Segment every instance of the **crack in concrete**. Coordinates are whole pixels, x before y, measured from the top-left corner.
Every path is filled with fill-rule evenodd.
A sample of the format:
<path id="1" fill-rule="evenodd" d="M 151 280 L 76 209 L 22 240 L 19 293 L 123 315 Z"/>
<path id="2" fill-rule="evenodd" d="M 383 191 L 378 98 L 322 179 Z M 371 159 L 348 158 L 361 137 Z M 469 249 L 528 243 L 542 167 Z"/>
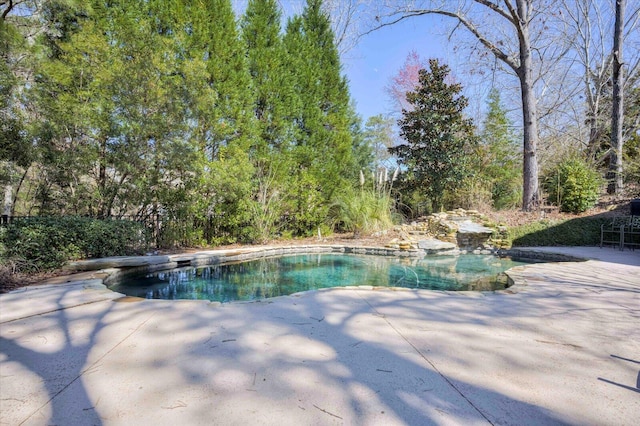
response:
<path id="1" fill-rule="evenodd" d="M 385 315 L 381 313 L 363 297 L 358 293 L 356 294 L 371 308 L 375 315 L 384 320 L 391 328 L 397 334 L 408 344 L 409 344 L 418 355 L 431 366 L 436 373 L 452 388 L 478 412 L 489 424 L 493 426 L 495 424 L 453 383 L 446 375 L 440 371 L 434 363 L 425 355 L 399 330 L 391 323 Z"/>
<path id="2" fill-rule="evenodd" d="M 85 368 L 74 378 L 70 382 L 57 392 L 47 401 L 39 407 L 31 414 L 27 417 L 19 424 L 21 425 L 25 423 L 50 403 L 84 375 L 92 370 L 108 355 L 143 327 L 156 313 L 153 313 L 126 336 L 89 366 Z"/>

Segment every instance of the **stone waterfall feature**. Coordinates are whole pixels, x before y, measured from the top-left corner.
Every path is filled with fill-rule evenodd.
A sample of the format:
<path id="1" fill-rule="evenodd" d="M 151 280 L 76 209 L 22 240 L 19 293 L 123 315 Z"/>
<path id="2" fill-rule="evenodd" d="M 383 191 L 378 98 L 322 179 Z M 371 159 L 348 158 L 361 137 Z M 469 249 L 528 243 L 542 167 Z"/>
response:
<path id="1" fill-rule="evenodd" d="M 459 224 L 459 227 L 456 234 L 457 244 L 460 249 L 473 250 L 484 248 L 487 248 L 488 242 L 495 230 L 469 220 L 465 220 Z"/>
<path id="2" fill-rule="evenodd" d="M 492 252 L 501 247 L 501 242 L 507 229 L 503 227 L 490 227 L 485 224 L 489 221 L 477 211 L 460 209 L 451 211 L 432 214 L 408 225 L 402 225 L 397 228 L 402 238 L 388 242 L 387 247 L 396 248 L 403 250 L 421 250 L 429 254 L 455 254 L 461 251 L 470 252 Z"/>

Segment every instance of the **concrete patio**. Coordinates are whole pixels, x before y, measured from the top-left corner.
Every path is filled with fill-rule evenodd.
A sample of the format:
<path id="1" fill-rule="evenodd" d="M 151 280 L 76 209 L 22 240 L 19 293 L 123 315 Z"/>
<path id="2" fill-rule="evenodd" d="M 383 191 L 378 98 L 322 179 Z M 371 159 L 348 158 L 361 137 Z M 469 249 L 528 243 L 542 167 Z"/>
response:
<path id="1" fill-rule="evenodd" d="M 101 274 L 87 273 L 68 283 L 25 288 L 0 296 L 0 424 L 5 425 L 270 425 L 462 425 L 489 424 L 540 425 L 546 424 L 637 425 L 640 418 L 640 252 L 585 247 L 535 249 L 592 259 L 582 262 L 533 264 L 512 269 L 510 275 L 516 284 L 506 291 L 491 293 L 458 293 L 404 290 L 338 289 L 305 293 L 253 303 L 212 304 L 199 301 L 157 301 L 124 297 L 103 287 Z"/>

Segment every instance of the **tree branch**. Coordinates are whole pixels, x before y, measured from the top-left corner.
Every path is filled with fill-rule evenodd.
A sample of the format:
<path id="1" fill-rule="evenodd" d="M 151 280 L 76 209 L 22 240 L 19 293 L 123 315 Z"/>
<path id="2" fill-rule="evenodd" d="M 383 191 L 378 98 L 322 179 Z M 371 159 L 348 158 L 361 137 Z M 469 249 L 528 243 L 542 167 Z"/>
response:
<path id="1" fill-rule="evenodd" d="M 403 12 L 401 16 L 389 22 L 384 22 L 361 35 L 366 35 L 381 28 L 393 25 L 406 19 L 413 17 L 431 14 L 437 14 L 457 19 L 463 25 L 489 50 L 499 59 L 505 63 L 517 73 L 519 69 L 519 64 L 510 57 L 482 34 L 472 22 L 464 16 L 458 13 L 439 9 L 423 9 L 419 10 L 410 10 Z M 376 17 L 377 21 L 381 18 Z M 485 0 L 476 0 L 480 2 Z"/>
<path id="2" fill-rule="evenodd" d="M 513 14 L 508 13 L 503 9 L 496 4 L 491 1 L 487 0 L 473 0 L 477 3 L 487 7 L 501 16 L 510 21 L 513 25 L 517 26 L 519 24 L 513 21 Z M 509 1 L 506 2 L 508 8 L 511 9 Z"/>
<path id="3" fill-rule="evenodd" d="M 426 12 L 420 13 L 420 11 L 416 12 L 408 12 L 392 21 L 388 22 L 381 23 L 378 25 L 362 33 L 361 36 L 367 35 L 382 28 L 390 26 L 409 18 L 423 15 L 428 13 Z M 376 21 L 380 22 L 380 17 L 376 15 Z"/>
<path id="4" fill-rule="evenodd" d="M 6 9 L 3 11 L 1 16 L 3 21 L 4 20 L 5 20 L 7 16 L 14 6 L 13 0 L 11 0 L 7 1 L 9 2 L 5 1 L 0 2 L 0 6 L 5 6 L 6 4 Z"/>
<path id="5" fill-rule="evenodd" d="M 521 22 L 520 18 L 521 18 L 517 11 L 513 6 L 513 4 L 511 4 L 510 0 L 504 0 L 507 7 L 509 11 L 509 13 L 513 20 L 512 22 L 513 24 L 520 33 L 521 30 Z"/>
<path id="6" fill-rule="evenodd" d="M 514 21 L 514 25 L 517 32 L 521 41 L 524 36 L 523 29 L 523 25 L 525 18 L 524 10 L 521 10 L 521 4 L 519 4 L 517 9 L 513 7 L 509 0 L 504 0 Z"/>

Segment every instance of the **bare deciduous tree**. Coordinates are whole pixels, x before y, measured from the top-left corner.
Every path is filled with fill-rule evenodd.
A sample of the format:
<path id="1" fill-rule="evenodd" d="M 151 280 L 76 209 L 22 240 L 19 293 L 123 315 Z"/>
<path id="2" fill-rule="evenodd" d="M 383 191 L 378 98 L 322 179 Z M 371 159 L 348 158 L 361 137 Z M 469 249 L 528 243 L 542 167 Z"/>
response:
<path id="1" fill-rule="evenodd" d="M 366 7 L 371 0 L 323 0 L 322 6 L 322 10 L 329 16 L 332 30 L 335 36 L 335 44 L 341 57 L 344 57 L 349 51 L 355 47 L 361 34 L 360 27 L 363 21 L 362 17 L 366 12 Z M 277 0 L 285 16 L 300 15 L 305 7 L 306 0 Z"/>
<path id="2" fill-rule="evenodd" d="M 567 100 L 566 104 L 573 104 L 576 110 L 585 109 L 576 115 L 576 127 L 584 122 L 588 128 L 583 140 L 588 156 L 596 161 L 605 138 L 608 138 L 608 127 L 611 121 L 612 74 L 613 56 L 613 38 L 615 18 L 615 0 L 606 1 L 600 0 L 563 0 L 561 12 L 558 14 L 563 25 L 563 34 L 572 49 L 569 65 L 577 92 L 584 95 Z M 640 39 L 637 33 L 640 5 L 634 10 L 630 10 L 629 19 L 625 20 L 623 29 L 624 47 L 624 92 L 632 90 L 637 78 L 640 64 L 640 52 L 635 45 Z M 632 129 L 626 128 L 626 132 Z"/>
<path id="3" fill-rule="evenodd" d="M 538 117 L 536 97 L 534 89 L 535 81 L 533 73 L 536 66 L 534 55 L 541 55 L 538 46 L 532 46 L 532 28 L 535 20 L 544 20 L 544 12 L 548 6 L 548 2 L 528 0 L 503 0 L 502 4 L 489 0 L 471 0 L 455 2 L 430 0 L 422 1 L 412 1 L 408 0 L 380 3 L 373 27 L 370 31 L 386 26 L 392 25 L 404 19 L 431 14 L 435 14 L 452 18 L 478 40 L 482 46 L 508 67 L 518 78 L 522 103 L 523 135 L 523 210 L 530 211 L 538 204 L 538 163 L 537 159 L 538 141 Z M 490 27 L 486 25 L 489 21 L 487 17 L 491 18 Z M 518 41 L 512 46 L 510 40 Z"/>
<path id="4" fill-rule="evenodd" d="M 615 20 L 612 57 L 612 83 L 613 87 L 612 106 L 611 149 L 611 158 L 609 170 L 609 178 L 611 179 L 608 186 L 608 192 L 612 194 L 621 192 L 623 188 L 622 169 L 622 159 L 623 139 L 622 135 L 623 119 L 623 99 L 624 72 L 622 67 L 623 61 L 623 53 L 622 49 L 625 5 L 625 0 L 616 0 L 615 15 Z"/>
<path id="5" fill-rule="evenodd" d="M 598 148 L 603 119 L 602 114 L 603 100 L 610 77 L 611 55 L 606 42 L 608 30 L 608 24 L 604 12 L 598 3 L 591 0 L 571 1 L 563 0 L 563 10 L 568 29 L 567 36 L 578 60 L 582 67 L 582 81 L 586 103 L 585 120 L 588 129 L 587 152 L 590 158 L 594 158 Z"/>
<path id="6" fill-rule="evenodd" d="M 360 26 L 363 21 L 361 17 L 366 8 L 367 0 L 324 0 L 323 7 L 330 17 L 332 29 L 335 35 L 335 43 L 341 56 L 343 56 L 356 46 L 359 38 L 360 30 Z"/>

